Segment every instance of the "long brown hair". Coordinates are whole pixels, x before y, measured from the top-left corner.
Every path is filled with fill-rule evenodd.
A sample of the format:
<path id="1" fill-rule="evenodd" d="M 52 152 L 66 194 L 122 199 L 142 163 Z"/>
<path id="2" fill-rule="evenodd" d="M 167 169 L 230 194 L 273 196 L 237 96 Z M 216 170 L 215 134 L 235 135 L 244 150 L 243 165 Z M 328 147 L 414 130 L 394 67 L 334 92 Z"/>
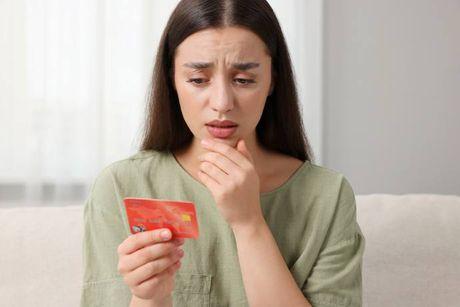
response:
<path id="1" fill-rule="evenodd" d="M 256 133 L 258 140 L 265 148 L 289 155 L 304 161 L 313 161 L 313 153 L 304 130 L 298 103 L 298 96 L 287 45 L 280 26 L 275 14 L 266 0 L 182 0 L 178 4 L 171 15 L 162 35 L 158 49 L 146 107 L 143 138 L 140 150 L 171 151 L 189 146 L 194 136 L 188 127 L 182 115 L 177 94 L 173 86 L 174 62 L 175 49 L 191 34 L 209 28 L 218 28 L 232 26 L 244 27 L 252 31 L 262 39 L 272 60 L 272 67 L 274 86 L 272 93 L 267 98 L 261 118 L 256 128 Z"/>

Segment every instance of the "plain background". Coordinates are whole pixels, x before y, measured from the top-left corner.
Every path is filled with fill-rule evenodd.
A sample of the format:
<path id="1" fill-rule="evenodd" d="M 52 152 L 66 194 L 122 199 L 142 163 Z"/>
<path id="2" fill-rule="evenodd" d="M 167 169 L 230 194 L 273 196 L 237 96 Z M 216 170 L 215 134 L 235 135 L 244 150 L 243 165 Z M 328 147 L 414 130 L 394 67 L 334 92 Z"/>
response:
<path id="1" fill-rule="evenodd" d="M 330 0 L 325 2 L 324 13 L 324 61 L 323 102 L 324 109 L 323 128 L 323 164 L 344 173 L 350 180 L 357 194 L 384 193 L 398 194 L 415 193 L 460 194 L 460 0 L 408 0 L 402 1 L 394 0 L 376 1 L 350 0 L 344 1 Z"/>

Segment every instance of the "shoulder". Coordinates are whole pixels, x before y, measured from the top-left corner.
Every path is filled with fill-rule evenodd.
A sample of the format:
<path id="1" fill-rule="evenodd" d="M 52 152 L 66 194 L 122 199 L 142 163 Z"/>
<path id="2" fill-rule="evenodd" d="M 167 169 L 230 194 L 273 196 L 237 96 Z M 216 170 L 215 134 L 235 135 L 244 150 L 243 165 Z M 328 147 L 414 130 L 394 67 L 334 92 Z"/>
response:
<path id="1" fill-rule="evenodd" d="M 167 152 L 152 150 L 147 150 L 145 151 L 140 151 L 125 158 L 113 162 L 106 167 L 113 175 L 117 177 L 122 176 L 127 176 L 130 174 L 140 174 L 149 171 L 152 167 L 155 168 L 165 162 L 169 153 Z"/>
<path id="2" fill-rule="evenodd" d="M 309 163 L 309 168 L 306 175 L 308 182 L 312 187 L 311 191 L 316 194 L 318 198 L 323 200 L 323 206 L 329 207 L 330 212 L 339 212 L 339 214 L 355 211 L 355 194 L 350 180 L 342 173 L 336 170 L 324 166 L 320 166 L 312 163 Z"/>
<path id="3" fill-rule="evenodd" d="M 311 183 L 323 193 L 328 192 L 333 194 L 331 195 L 337 195 L 345 191 L 350 192 L 352 189 L 350 182 L 346 176 L 342 172 L 323 166 L 321 166 L 309 161 L 306 161 L 308 170 L 306 173 L 306 175 L 309 179 Z"/>
<path id="4" fill-rule="evenodd" d="M 303 161 L 291 156 L 279 154 L 273 160 L 270 178 L 284 178 L 283 181 L 291 177 L 295 184 L 292 185 L 292 191 L 301 197 L 305 198 L 317 200 L 318 206 L 321 201 L 323 207 L 326 206 L 331 210 L 337 210 L 333 207 L 339 202 L 346 202 L 349 204 L 354 202 L 354 192 L 351 184 L 347 177 L 339 171 L 323 166 L 317 164 L 311 161 Z"/>
<path id="5" fill-rule="evenodd" d="M 333 197 L 345 192 L 349 194 L 353 192 L 350 182 L 343 173 L 328 167 L 317 165 L 316 163 L 309 161 L 304 161 L 288 155 L 277 153 L 272 158 L 270 163 L 271 167 L 268 178 L 279 178 L 281 177 L 286 179 L 292 176 L 301 177 L 295 179 L 301 181 L 298 183 L 311 193 L 319 193 L 323 197 Z"/>
<path id="6" fill-rule="evenodd" d="M 301 172 L 300 177 L 301 194 L 304 195 L 313 202 L 316 209 L 331 217 L 335 216 L 338 218 L 343 215 L 356 211 L 355 204 L 355 195 L 354 190 L 350 181 L 342 172 L 323 166 L 321 166 L 309 161 L 305 161 Z"/>
<path id="7" fill-rule="evenodd" d="M 296 195 L 296 202 L 304 204 L 306 219 L 312 219 L 311 224 L 318 223 L 317 225 L 329 233 L 330 242 L 338 242 L 353 237 L 357 232 L 355 194 L 350 180 L 341 172 L 328 167 L 319 165 L 310 161 L 302 161 L 291 157 L 290 162 L 284 164 L 293 167 L 300 167 L 295 175 L 295 184 L 292 184 L 289 191 Z M 297 212 L 302 212 L 300 207 L 296 207 Z"/>
<path id="8" fill-rule="evenodd" d="M 310 164 L 309 170 L 310 180 L 314 186 L 314 190 L 317 194 L 318 200 L 318 212 L 323 213 L 318 215 L 322 217 L 321 220 L 326 225 L 330 225 L 330 229 L 328 230 L 330 241 L 336 243 L 354 237 L 357 232 L 357 213 L 355 196 L 355 192 L 349 179 L 341 172 L 322 166 L 314 164 Z"/>
<path id="9" fill-rule="evenodd" d="M 160 160 L 166 157 L 168 153 L 166 152 L 154 150 L 142 150 L 123 159 L 122 159 L 115 161 L 107 166 L 113 169 L 122 168 L 127 165 L 133 165 L 140 164 L 152 161 Z"/>
<path id="10" fill-rule="evenodd" d="M 271 172 L 278 175 L 284 172 L 293 173 L 297 170 L 303 167 L 309 170 L 305 174 L 309 176 L 314 176 L 318 180 L 323 180 L 331 183 L 335 181 L 340 181 L 343 179 L 344 175 L 338 171 L 327 167 L 318 165 L 310 161 L 304 161 L 288 155 L 277 153 L 271 158 L 270 164 L 272 169 Z"/>
<path id="11" fill-rule="evenodd" d="M 91 207 L 106 211 L 117 210 L 114 204 L 118 203 L 123 194 L 133 191 L 137 191 L 151 182 L 147 179 L 153 170 L 160 170 L 159 166 L 163 164 L 167 156 L 167 153 L 158 151 L 148 151 L 140 151 L 123 159 L 112 162 L 98 171 L 92 182 L 87 200 L 87 211 Z"/>
<path id="12" fill-rule="evenodd" d="M 108 189 L 123 181 L 128 181 L 135 182 L 137 178 L 141 178 L 153 169 L 158 169 L 158 166 L 164 164 L 168 154 L 167 152 L 152 150 L 148 150 L 146 151 L 140 151 L 125 158 L 112 162 L 101 169 L 97 174 L 93 182 L 93 189 Z"/>

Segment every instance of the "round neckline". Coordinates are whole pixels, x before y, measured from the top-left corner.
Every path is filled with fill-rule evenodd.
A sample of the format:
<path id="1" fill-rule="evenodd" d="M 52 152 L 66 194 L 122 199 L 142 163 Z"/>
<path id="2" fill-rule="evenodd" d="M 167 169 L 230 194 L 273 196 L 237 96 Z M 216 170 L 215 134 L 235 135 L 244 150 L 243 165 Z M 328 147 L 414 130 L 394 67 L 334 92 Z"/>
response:
<path id="1" fill-rule="evenodd" d="M 195 186 L 206 193 L 210 193 L 210 190 L 202 183 L 189 174 L 185 169 L 178 161 L 172 152 L 168 150 L 168 157 L 171 161 L 174 166 L 179 172 L 181 176 L 191 184 Z M 310 163 L 307 159 L 301 166 L 297 168 L 291 176 L 282 184 L 276 188 L 268 192 L 260 193 L 260 198 L 263 199 L 270 196 L 274 195 L 281 191 L 285 189 L 295 181 L 295 180 Z"/>

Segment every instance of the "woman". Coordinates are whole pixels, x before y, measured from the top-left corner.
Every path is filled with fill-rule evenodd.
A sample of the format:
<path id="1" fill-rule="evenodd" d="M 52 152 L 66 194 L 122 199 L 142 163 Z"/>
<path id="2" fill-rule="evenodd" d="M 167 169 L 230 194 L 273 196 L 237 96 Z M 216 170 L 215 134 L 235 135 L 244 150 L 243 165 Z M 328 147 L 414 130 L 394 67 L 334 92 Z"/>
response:
<path id="1" fill-rule="evenodd" d="M 84 210 L 84 283 L 81 306 L 357 306 L 361 306 L 361 267 L 365 241 L 357 222 L 354 193 L 347 179 L 341 173 L 313 164 L 311 150 L 303 130 L 289 54 L 276 16 L 265 0 L 185 0 L 180 2 L 170 17 L 159 46 L 148 107 L 144 139 L 139 153 L 105 167 L 95 180 Z M 159 230 L 144 232 L 131 236 L 122 201 L 123 197 L 144 197 L 192 201 L 196 207 L 200 234 L 196 240 L 174 239 L 168 230 L 165 242 Z"/>

